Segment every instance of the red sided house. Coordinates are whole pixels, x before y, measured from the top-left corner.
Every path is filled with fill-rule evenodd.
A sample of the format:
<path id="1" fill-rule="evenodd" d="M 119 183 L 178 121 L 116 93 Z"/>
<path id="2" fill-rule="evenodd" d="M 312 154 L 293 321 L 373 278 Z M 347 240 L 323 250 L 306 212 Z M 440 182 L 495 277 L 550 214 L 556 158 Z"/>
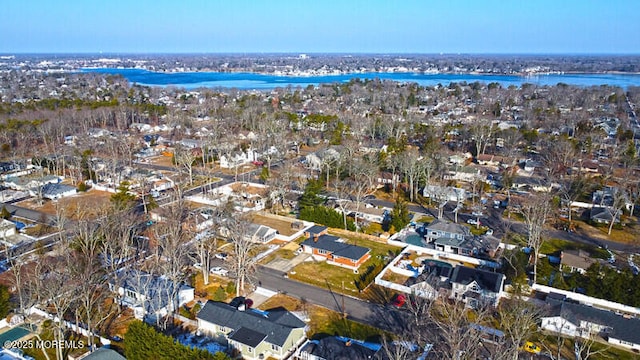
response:
<path id="1" fill-rule="evenodd" d="M 312 254 L 314 257 L 327 259 L 325 260 L 331 264 L 349 268 L 355 270 L 371 257 L 369 248 L 348 244 L 342 239 L 338 237 L 322 233 L 312 233 L 308 239 L 301 243 L 305 253 Z"/>

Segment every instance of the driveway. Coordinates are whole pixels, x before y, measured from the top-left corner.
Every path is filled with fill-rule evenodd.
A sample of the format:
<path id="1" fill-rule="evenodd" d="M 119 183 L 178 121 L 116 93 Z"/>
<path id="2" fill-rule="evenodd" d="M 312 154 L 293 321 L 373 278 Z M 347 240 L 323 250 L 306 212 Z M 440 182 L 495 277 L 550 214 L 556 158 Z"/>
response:
<path id="1" fill-rule="evenodd" d="M 277 258 L 273 260 L 264 266 L 268 268 L 280 271 L 284 273 L 288 272 L 296 266 L 306 260 L 310 255 L 305 253 L 301 253 L 292 259 L 287 259 Z"/>

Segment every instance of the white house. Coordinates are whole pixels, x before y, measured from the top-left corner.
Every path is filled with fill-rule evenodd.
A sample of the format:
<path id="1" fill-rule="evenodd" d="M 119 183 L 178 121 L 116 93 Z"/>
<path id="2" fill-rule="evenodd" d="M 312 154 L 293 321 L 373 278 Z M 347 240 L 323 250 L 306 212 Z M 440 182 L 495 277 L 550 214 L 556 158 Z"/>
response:
<path id="1" fill-rule="evenodd" d="M 51 183 L 58 183 L 64 178 L 52 175 L 48 175 L 43 177 L 39 178 L 14 177 L 8 178 L 4 182 L 6 186 L 12 189 L 20 191 L 32 191 L 37 188 L 45 185 Z"/>
<path id="2" fill-rule="evenodd" d="M 42 188 L 42 197 L 48 199 L 53 200 L 57 200 L 61 198 L 71 196 L 77 194 L 77 189 L 73 186 L 57 183 L 46 183 Z"/>
<path id="3" fill-rule="evenodd" d="M 547 305 L 549 309 L 548 315 L 542 318 L 541 323 L 541 329 L 562 334 L 566 336 L 587 338 L 598 336 L 606 339 L 609 343 L 624 347 L 633 350 L 640 350 L 640 319 L 619 315 L 611 311 L 600 309 L 585 305 L 549 297 L 547 299 Z"/>
<path id="4" fill-rule="evenodd" d="M 0 238 L 4 238 L 16 235 L 16 226 L 14 222 L 4 219 L 0 219 Z"/>
<path id="5" fill-rule="evenodd" d="M 274 229 L 264 225 L 250 224 L 248 227 L 247 237 L 253 242 L 265 244 L 273 240 L 277 236 L 277 231 Z"/>
<path id="6" fill-rule="evenodd" d="M 466 198 L 466 191 L 462 188 L 439 186 L 441 185 L 427 185 L 423 190 L 423 196 L 434 199 L 436 201 L 441 201 L 443 200 L 448 201 L 463 202 Z"/>
<path id="7" fill-rule="evenodd" d="M 325 148 L 327 149 L 320 150 L 310 154 L 306 155 L 304 161 L 307 168 L 317 171 L 321 171 L 324 166 L 329 163 L 336 161 L 340 157 L 340 153 L 336 149 L 332 148 Z"/>
<path id="8" fill-rule="evenodd" d="M 194 300 L 194 288 L 184 284 L 179 285 L 179 289 L 175 289 L 174 283 L 164 276 L 153 275 L 139 270 L 121 270 L 118 275 L 119 281 L 118 285 L 111 283 L 109 285 L 112 290 L 117 289 L 122 304 L 132 309 L 136 318 L 152 321 L 159 317 L 163 317 L 171 313 L 180 306 Z"/>
<path id="9" fill-rule="evenodd" d="M 233 168 L 237 166 L 241 166 L 252 162 L 258 160 L 258 154 L 252 149 L 250 148 L 245 151 L 242 151 L 234 153 L 225 154 L 221 155 L 219 159 L 219 163 L 221 168 Z"/>
<path id="10" fill-rule="evenodd" d="M 462 266 L 456 266 L 453 271 L 450 280 L 452 286 L 451 297 L 464 302 L 468 305 L 475 308 L 479 303 L 486 303 L 497 307 L 499 300 L 503 294 L 505 276 L 500 273 Z"/>

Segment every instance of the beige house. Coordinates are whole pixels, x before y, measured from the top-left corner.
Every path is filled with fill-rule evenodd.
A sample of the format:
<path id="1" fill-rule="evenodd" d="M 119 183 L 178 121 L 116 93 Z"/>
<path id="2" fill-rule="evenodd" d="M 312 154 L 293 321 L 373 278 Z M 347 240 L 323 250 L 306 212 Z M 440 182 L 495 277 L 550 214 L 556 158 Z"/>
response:
<path id="1" fill-rule="evenodd" d="M 198 330 L 210 336 L 215 337 L 217 341 L 226 342 L 229 347 L 240 352 L 244 359 L 282 359 L 289 358 L 293 353 L 306 339 L 306 324 L 291 312 L 284 310 L 263 311 L 247 308 L 244 301 L 233 301 L 229 304 L 221 302 L 208 301 L 197 315 Z"/>
<path id="2" fill-rule="evenodd" d="M 576 250 L 566 250 L 561 253 L 561 266 L 563 270 L 570 272 L 576 272 L 584 274 L 588 268 L 598 261 L 590 257 L 589 253 L 582 250 L 574 251 Z"/>

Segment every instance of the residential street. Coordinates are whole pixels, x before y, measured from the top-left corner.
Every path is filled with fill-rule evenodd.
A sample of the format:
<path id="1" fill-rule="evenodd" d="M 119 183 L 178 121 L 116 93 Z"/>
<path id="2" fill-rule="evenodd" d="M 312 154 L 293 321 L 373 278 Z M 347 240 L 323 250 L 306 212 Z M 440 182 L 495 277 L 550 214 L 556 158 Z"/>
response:
<path id="1" fill-rule="evenodd" d="M 603 239 L 594 238 L 578 234 L 574 232 L 570 232 L 552 229 L 546 229 L 547 237 L 603 247 L 616 251 L 635 253 L 640 251 L 640 246 L 636 245 L 631 245 Z M 480 217 L 481 223 L 486 226 L 494 230 L 494 236 L 500 238 L 508 231 L 520 234 L 525 234 L 526 230 L 525 223 L 514 221 L 510 221 L 502 216 L 503 209 L 494 209 L 490 208 L 485 210 L 485 215 Z M 408 205 L 408 209 L 413 212 L 427 214 L 435 217 L 437 214 L 437 209 L 432 209 L 418 205 Z M 372 205 L 393 208 L 394 202 L 376 199 L 368 200 Z M 444 218 L 450 221 L 454 221 L 453 206 L 447 205 L 445 207 Z M 459 213 L 458 218 L 458 223 L 464 223 L 470 219 L 477 218 L 471 214 Z"/>
<path id="2" fill-rule="evenodd" d="M 400 320 L 404 314 L 398 310 L 336 293 L 327 288 L 320 288 L 293 280 L 284 277 L 284 273 L 273 269 L 260 266 L 256 274 L 257 278 L 261 283 L 261 286 L 268 289 L 286 294 L 300 299 L 304 299 L 313 304 L 322 306 L 337 312 L 342 312 L 342 305 L 344 301 L 344 307 L 350 319 L 377 327 L 387 331 L 398 333 L 402 328 L 401 324 L 406 322 Z"/>

